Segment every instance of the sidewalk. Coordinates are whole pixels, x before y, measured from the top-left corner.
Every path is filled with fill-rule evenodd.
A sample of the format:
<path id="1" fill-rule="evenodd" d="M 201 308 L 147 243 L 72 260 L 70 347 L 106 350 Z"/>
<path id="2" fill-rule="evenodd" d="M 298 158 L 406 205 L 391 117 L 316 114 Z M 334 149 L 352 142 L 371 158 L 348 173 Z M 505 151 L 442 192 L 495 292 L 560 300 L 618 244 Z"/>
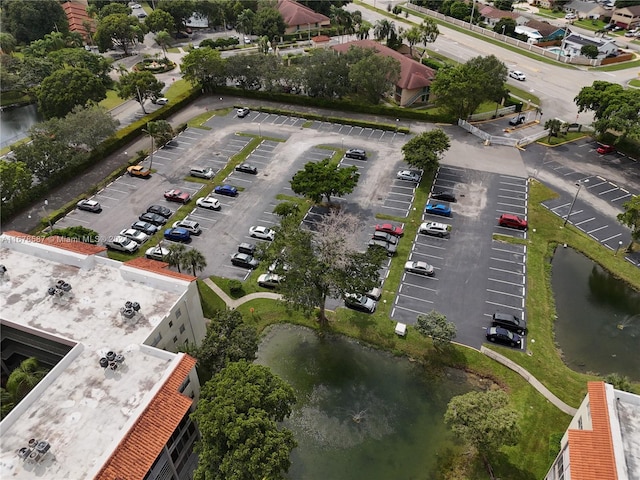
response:
<path id="1" fill-rule="evenodd" d="M 265 298 L 275 300 L 279 300 L 282 295 L 270 292 L 258 292 L 247 295 L 237 299 L 233 299 L 226 294 L 222 289 L 209 278 L 207 278 L 202 281 L 208 286 L 224 301 L 228 308 L 234 309 L 243 304 L 252 300 L 260 298 Z"/>

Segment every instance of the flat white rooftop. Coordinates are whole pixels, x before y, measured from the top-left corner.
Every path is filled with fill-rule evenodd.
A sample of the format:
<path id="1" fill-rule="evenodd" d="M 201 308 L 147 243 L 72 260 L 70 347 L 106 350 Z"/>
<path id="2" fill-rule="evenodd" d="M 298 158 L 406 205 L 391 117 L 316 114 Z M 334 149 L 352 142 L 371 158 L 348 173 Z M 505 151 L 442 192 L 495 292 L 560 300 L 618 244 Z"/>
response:
<path id="1" fill-rule="evenodd" d="M 0 239 L 0 263 L 6 267 L 6 273 L 0 280 L 0 316 L 3 321 L 26 331 L 33 330 L 41 332 L 49 338 L 59 338 L 75 346 L 1 424 L 0 455 L 0 478 L 32 479 L 36 476 L 48 479 L 90 479 L 109 457 L 130 426 L 153 397 L 165 378 L 173 371 L 177 362 L 175 354 L 145 345 L 154 329 L 188 288 L 189 282 L 123 265 L 103 257 L 61 251 L 48 245 L 14 246 L 4 234 Z M 32 439 L 49 441 L 50 450 L 40 463 L 24 461 L 16 453 Z M 109 351 L 124 355 L 125 359 L 115 370 L 100 367 L 99 360 Z M 120 310 L 127 301 L 138 302 L 141 308 L 136 320 L 124 318 Z M 47 290 L 61 280 L 72 286 L 70 291 L 51 295 Z"/>
<path id="2" fill-rule="evenodd" d="M 640 396 L 618 391 L 616 389 L 616 407 L 619 419 L 622 441 L 624 448 L 624 454 L 627 467 L 627 474 L 629 479 L 640 479 Z"/>

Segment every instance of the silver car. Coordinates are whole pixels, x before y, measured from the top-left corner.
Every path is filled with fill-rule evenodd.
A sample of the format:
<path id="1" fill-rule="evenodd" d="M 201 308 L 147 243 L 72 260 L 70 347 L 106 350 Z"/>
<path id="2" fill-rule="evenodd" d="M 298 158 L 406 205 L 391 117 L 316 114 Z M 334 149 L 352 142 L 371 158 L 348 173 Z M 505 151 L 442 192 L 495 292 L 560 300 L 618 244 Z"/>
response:
<path id="1" fill-rule="evenodd" d="M 421 175 L 417 172 L 409 170 L 402 170 L 397 172 L 397 179 L 403 180 L 407 181 L 418 182 L 420 181 Z"/>

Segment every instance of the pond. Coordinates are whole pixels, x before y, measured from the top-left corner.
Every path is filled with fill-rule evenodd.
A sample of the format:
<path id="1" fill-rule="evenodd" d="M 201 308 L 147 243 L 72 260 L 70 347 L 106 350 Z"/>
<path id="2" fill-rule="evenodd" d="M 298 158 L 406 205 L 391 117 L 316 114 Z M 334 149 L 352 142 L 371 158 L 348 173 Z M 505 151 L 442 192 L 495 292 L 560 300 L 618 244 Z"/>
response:
<path id="1" fill-rule="evenodd" d="M 569 248 L 557 248 L 552 263 L 552 284 L 558 317 L 555 326 L 556 342 L 563 353 L 564 360 L 569 367 L 580 372 L 593 372 L 604 376 L 611 373 L 618 373 L 636 381 L 640 380 L 640 293 L 634 290 L 624 282 L 616 278 L 585 256 Z"/>
<path id="2" fill-rule="evenodd" d="M 38 112 L 36 104 L 31 104 L 15 108 L 5 110 L 0 113 L 0 148 L 6 147 L 27 136 L 30 127 L 43 120 L 41 116 Z"/>
<path id="3" fill-rule="evenodd" d="M 257 362 L 265 365 L 292 385 L 299 400 L 290 418 L 285 421 L 286 427 L 292 430 L 298 443 L 291 456 L 292 465 L 287 478 L 295 479 L 386 480 L 396 478 L 434 478 L 439 463 L 457 451 L 452 436 L 443 423 L 443 416 L 448 402 L 452 397 L 479 387 L 461 371 L 449 370 L 436 377 L 427 375 L 419 365 L 364 346 L 348 338 L 336 336 L 319 336 L 310 329 L 287 325 L 275 325 L 269 330 L 261 342 Z"/>

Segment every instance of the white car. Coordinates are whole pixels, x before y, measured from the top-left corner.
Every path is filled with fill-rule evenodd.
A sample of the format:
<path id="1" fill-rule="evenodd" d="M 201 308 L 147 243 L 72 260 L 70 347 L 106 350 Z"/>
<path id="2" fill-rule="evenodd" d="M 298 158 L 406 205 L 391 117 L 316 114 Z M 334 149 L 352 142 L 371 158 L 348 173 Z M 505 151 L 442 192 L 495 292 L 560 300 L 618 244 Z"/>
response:
<path id="1" fill-rule="evenodd" d="M 573 20 L 577 18 L 577 16 L 573 13 L 567 13 L 564 18 L 567 20 Z"/>
<path id="2" fill-rule="evenodd" d="M 156 101 L 152 102 L 158 105 L 165 105 L 170 101 L 165 97 L 161 97 L 154 100 Z"/>
<path id="3" fill-rule="evenodd" d="M 510 71 L 509 74 L 510 77 L 520 81 L 525 81 L 526 79 L 526 77 L 524 73 L 520 71 L 514 70 L 515 71 Z"/>
<path id="4" fill-rule="evenodd" d="M 183 228 L 187 230 L 192 235 L 200 235 L 202 232 L 201 228 L 198 222 L 193 221 L 189 220 L 182 220 L 174 223 L 173 226 L 175 228 Z"/>
<path id="5" fill-rule="evenodd" d="M 145 254 L 146 258 L 160 261 L 164 261 L 165 257 L 170 254 L 169 249 L 159 246 L 152 247 L 146 250 Z"/>
<path id="6" fill-rule="evenodd" d="M 397 179 L 408 181 L 419 182 L 421 177 L 421 175 L 417 172 L 409 170 L 402 170 L 397 172 Z"/>
<path id="7" fill-rule="evenodd" d="M 419 261 L 409 261 L 405 263 L 405 271 L 418 274 L 429 276 L 434 276 L 434 267 L 430 265 L 425 262 Z"/>
<path id="8" fill-rule="evenodd" d="M 122 252 L 129 253 L 133 253 L 138 250 L 139 246 L 136 242 L 130 239 L 123 236 L 116 236 L 105 242 L 105 246 L 109 249 L 117 250 Z"/>
<path id="9" fill-rule="evenodd" d="M 282 282 L 285 279 L 279 275 L 272 273 L 267 273 L 265 274 L 261 274 L 258 278 L 257 282 L 259 286 L 267 288 L 274 288 L 279 286 Z"/>
<path id="10" fill-rule="evenodd" d="M 142 244 L 149 240 L 149 236 L 141 231 L 131 228 L 125 229 L 120 232 L 120 235 L 124 237 L 132 240 L 138 244 Z"/>
<path id="11" fill-rule="evenodd" d="M 275 231 L 263 226 L 252 226 L 249 230 L 251 236 L 260 239 L 266 240 L 273 241 L 275 236 Z"/>
<path id="12" fill-rule="evenodd" d="M 199 207 L 214 210 L 220 210 L 221 206 L 219 200 L 211 196 L 210 196 L 200 198 L 196 201 L 196 205 Z"/>
<path id="13" fill-rule="evenodd" d="M 442 223 L 436 222 L 425 222 L 420 225 L 418 232 L 422 234 L 432 235 L 440 237 L 448 237 L 450 233 L 449 230 L 448 225 Z"/>

